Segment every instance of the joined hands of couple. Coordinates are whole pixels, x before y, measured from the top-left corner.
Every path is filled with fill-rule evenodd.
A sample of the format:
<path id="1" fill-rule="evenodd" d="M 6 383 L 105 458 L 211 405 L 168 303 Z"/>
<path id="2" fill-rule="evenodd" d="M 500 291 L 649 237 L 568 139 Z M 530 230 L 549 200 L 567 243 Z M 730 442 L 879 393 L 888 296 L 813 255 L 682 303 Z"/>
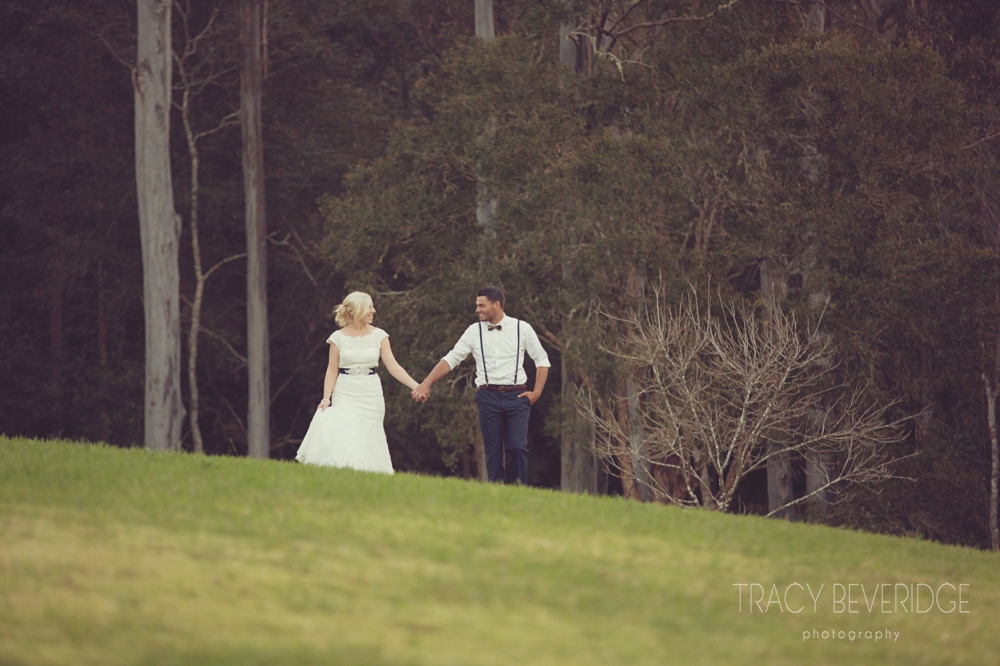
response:
<path id="1" fill-rule="evenodd" d="M 411 390 L 411 397 L 418 402 L 426 402 L 430 396 L 430 385 L 420 384 Z M 533 391 L 526 391 L 518 395 L 518 397 L 528 397 L 532 406 L 533 406 L 540 396 Z"/>
<path id="2" fill-rule="evenodd" d="M 430 386 L 425 386 L 425 384 L 418 384 L 411 392 L 411 397 L 418 402 L 426 402 L 430 396 Z"/>

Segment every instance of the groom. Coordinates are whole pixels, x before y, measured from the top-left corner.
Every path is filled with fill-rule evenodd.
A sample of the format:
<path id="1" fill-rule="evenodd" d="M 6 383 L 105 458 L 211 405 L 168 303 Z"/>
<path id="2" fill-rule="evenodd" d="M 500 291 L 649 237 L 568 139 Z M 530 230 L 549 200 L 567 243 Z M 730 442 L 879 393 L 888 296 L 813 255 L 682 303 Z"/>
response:
<path id="1" fill-rule="evenodd" d="M 484 447 L 489 482 L 504 481 L 504 450 L 510 451 L 514 456 L 517 484 L 527 485 L 527 434 L 530 408 L 539 398 L 546 382 L 550 361 L 530 324 L 504 315 L 504 294 L 498 286 L 486 286 L 477 293 L 476 312 L 480 321 L 468 328 L 451 351 L 437 364 L 423 382 L 412 391 L 413 398 L 423 402 L 429 398 L 431 385 L 443 377 L 472 353 L 478 366 L 475 381 L 477 387 L 476 400 Z M 525 382 L 527 378 L 522 365 L 525 352 L 531 357 L 537 368 L 533 391 L 528 391 Z"/>

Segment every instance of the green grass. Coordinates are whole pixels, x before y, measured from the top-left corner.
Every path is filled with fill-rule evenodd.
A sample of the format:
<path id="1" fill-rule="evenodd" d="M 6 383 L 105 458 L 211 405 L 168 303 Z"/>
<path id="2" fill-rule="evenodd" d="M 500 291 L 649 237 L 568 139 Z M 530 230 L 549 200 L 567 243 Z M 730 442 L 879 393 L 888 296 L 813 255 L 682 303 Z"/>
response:
<path id="1" fill-rule="evenodd" d="M 401 474 L 391 477 L 281 463 L 0 438 L 0 664 L 741 664 L 995 664 L 1000 653 L 1000 559 L 995 554 L 913 540 L 599 498 Z M 968 614 L 869 612 L 862 602 L 856 614 L 832 612 L 832 584 L 925 583 L 934 586 L 964 583 Z M 792 583 L 825 585 L 815 614 L 808 596 L 792 588 L 788 601 L 808 606 L 800 613 L 739 610 L 737 582 L 785 587 Z M 813 631 L 899 631 L 898 640 L 802 639 Z"/>

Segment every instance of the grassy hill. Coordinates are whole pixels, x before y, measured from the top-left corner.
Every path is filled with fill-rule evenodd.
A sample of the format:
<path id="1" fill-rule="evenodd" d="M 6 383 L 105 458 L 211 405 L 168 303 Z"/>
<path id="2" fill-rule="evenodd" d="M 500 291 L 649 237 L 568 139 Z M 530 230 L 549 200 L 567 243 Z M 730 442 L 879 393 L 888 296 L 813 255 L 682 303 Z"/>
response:
<path id="1" fill-rule="evenodd" d="M 0 664 L 646 664 L 996 664 L 1000 653 L 1000 556 L 980 551 L 834 529 L 537 490 L 401 474 L 391 477 L 281 463 L 0 438 Z M 910 586 L 921 593 L 918 609 L 899 601 Z M 960 584 L 966 613 L 943 613 L 957 600 Z M 940 587 L 939 606 L 918 614 Z M 850 591 L 853 604 L 838 607 L 833 602 Z"/>

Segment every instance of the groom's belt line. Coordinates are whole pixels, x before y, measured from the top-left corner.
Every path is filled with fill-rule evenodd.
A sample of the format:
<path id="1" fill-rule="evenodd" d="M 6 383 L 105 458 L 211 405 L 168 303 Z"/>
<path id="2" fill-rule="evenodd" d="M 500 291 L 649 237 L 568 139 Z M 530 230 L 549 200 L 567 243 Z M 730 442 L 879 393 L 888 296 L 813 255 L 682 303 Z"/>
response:
<path id="1" fill-rule="evenodd" d="M 364 376 L 376 374 L 376 367 L 366 368 L 345 368 L 341 367 L 338 372 L 341 374 L 355 376 Z"/>
<path id="2" fill-rule="evenodd" d="M 522 391 L 526 390 L 526 385 L 483 385 L 477 388 L 483 390 L 501 392 Z"/>

